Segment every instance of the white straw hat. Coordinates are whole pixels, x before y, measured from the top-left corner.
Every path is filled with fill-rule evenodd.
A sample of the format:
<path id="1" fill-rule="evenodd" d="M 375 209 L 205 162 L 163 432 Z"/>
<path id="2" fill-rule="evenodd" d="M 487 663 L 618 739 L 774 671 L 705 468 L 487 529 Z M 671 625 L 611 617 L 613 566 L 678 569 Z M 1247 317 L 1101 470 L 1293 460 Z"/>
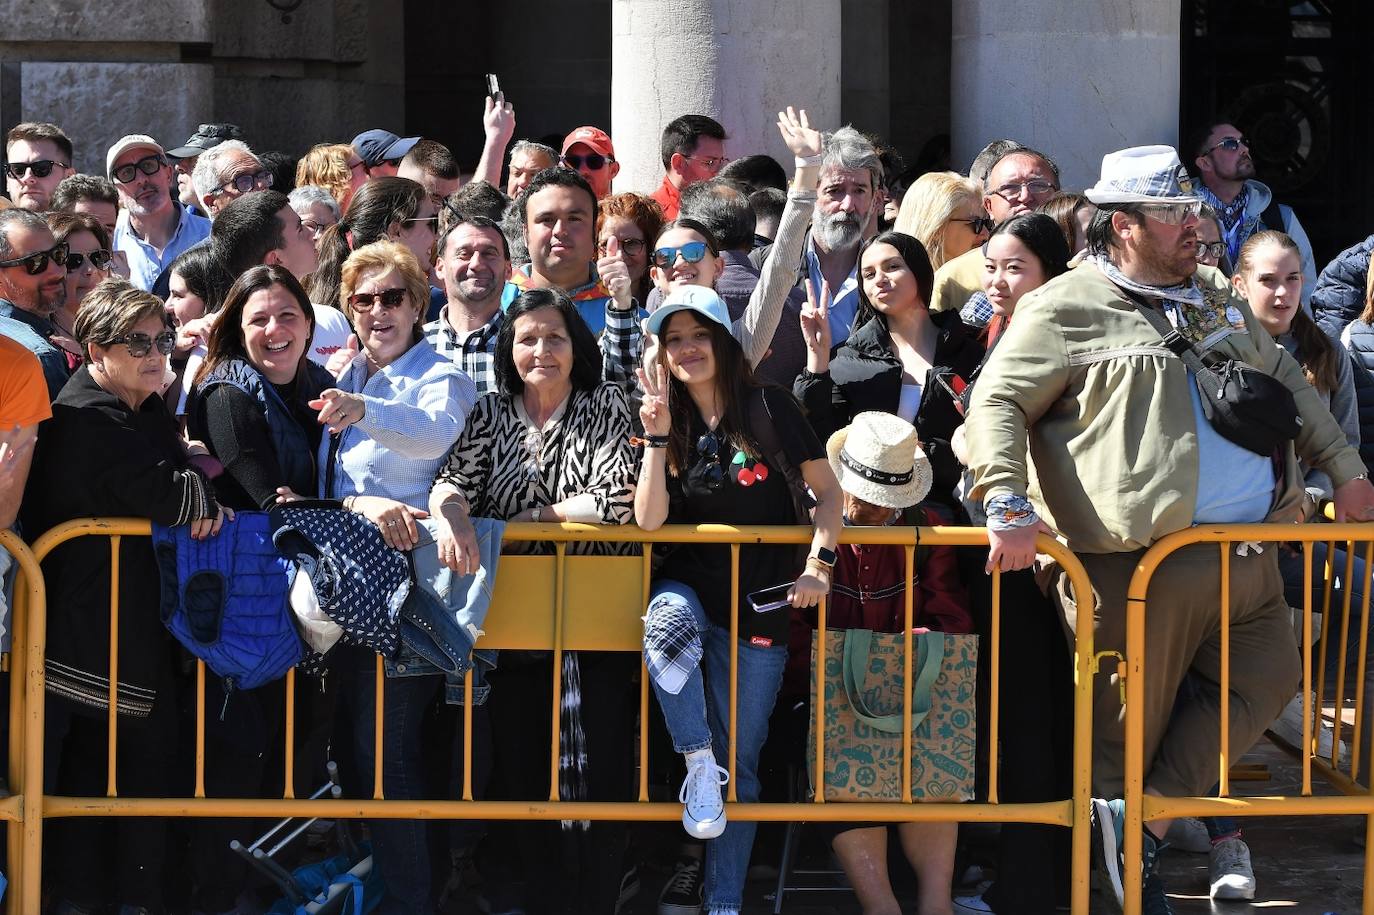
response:
<path id="1" fill-rule="evenodd" d="M 1156 145 L 1129 148 L 1109 153 L 1103 157 L 1101 177 L 1097 184 L 1083 193 L 1093 204 L 1119 204 L 1130 203 L 1153 204 L 1192 203 L 1202 200 L 1194 193 L 1196 185 L 1180 161 L 1177 153 L 1171 146 Z"/>
<path id="2" fill-rule="evenodd" d="M 902 509 L 919 503 L 929 493 L 932 477 L 930 462 L 920 447 L 914 427 L 893 414 L 871 411 L 857 414 L 850 425 L 834 433 L 827 442 L 828 457 L 843 490 L 864 501 L 889 508 Z"/>

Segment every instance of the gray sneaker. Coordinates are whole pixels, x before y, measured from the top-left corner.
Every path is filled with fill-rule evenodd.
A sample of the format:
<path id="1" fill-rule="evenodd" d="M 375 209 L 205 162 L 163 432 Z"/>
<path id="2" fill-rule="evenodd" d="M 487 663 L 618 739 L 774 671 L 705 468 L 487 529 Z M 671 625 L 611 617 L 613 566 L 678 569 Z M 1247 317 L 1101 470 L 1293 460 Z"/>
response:
<path id="1" fill-rule="evenodd" d="M 1248 847 L 1242 839 L 1234 837 L 1219 841 L 1211 849 L 1209 865 L 1210 889 L 1211 898 L 1221 900 L 1252 900 L 1255 895 L 1256 883 Z"/>

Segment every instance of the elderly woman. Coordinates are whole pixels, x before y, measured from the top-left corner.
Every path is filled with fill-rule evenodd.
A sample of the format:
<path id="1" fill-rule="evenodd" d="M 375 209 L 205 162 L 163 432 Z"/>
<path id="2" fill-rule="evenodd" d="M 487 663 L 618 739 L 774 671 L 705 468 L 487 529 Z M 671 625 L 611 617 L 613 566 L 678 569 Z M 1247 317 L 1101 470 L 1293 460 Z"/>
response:
<path id="1" fill-rule="evenodd" d="M 203 441 L 224 470 L 215 480 L 216 497 L 224 504 L 240 510 L 266 510 L 277 504 L 280 495 L 317 493 L 316 456 L 322 436 L 316 409 L 310 406 L 335 380 L 308 358 L 315 313 L 298 281 L 283 267 L 262 265 L 246 271 L 230 289 L 209 337 L 205 359 L 194 377 L 187 409 L 187 426 L 192 438 Z M 206 794 L 221 797 L 263 797 L 265 791 L 279 790 L 285 688 L 282 681 L 228 694 L 218 678 L 208 678 L 205 704 Z M 205 821 L 194 831 L 192 859 L 196 909 L 219 912 L 232 909 L 246 870 L 240 858 L 227 852 L 227 842 L 243 833 L 243 824 L 230 821 Z M 298 691 L 298 734 L 306 733 L 307 698 L 317 698 L 320 690 L 302 686 Z M 314 776 L 308 766 L 297 763 L 302 778 Z"/>
<path id="2" fill-rule="evenodd" d="M 339 203 L 326 189 L 316 185 L 296 186 L 288 195 L 289 203 L 302 221 L 302 226 L 312 235 L 312 239 L 317 245 L 325 230 L 341 220 L 342 210 Z"/>
<path id="3" fill-rule="evenodd" d="M 111 246 L 108 233 L 95 217 L 87 214 L 59 212 L 45 214 L 57 244 L 67 244 L 68 248 L 65 302 L 50 316 L 57 333 L 49 339 L 64 351 L 70 369 L 74 369 L 83 362 L 83 350 L 74 333 L 74 323 L 84 298 L 99 283 L 110 276 Z"/>
<path id="4" fill-rule="evenodd" d="M 977 182 L 953 172 L 933 172 L 921 176 L 906 190 L 893 230 L 916 238 L 927 251 L 933 270 L 937 270 L 946 262 L 979 246 L 987 237 L 993 223 L 982 206 L 982 190 Z"/>
<path id="5" fill-rule="evenodd" d="M 526 290 L 513 302 L 502 325 L 494 356 L 498 391 L 480 397 L 459 440 L 437 478 L 428 505 L 439 526 L 440 559 L 464 575 L 477 569 L 479 557 L 472 516 L 518 521 L 623 524 L 631 519 L 634 485 L 630 408 L 622 386 L 602 382 L 597 342 L 570 298 L 559 289 Z M 618 896 L 625 837 L 623 823 L 568 824 L 580 841 L 560 844 L 557 823 L 493 823 L 492 859 L 503 872 L 487 878 L 503 898 L 489 898 L 494 911 L 540 910 L 556 901 L 578 900 L 581 912 L 612 912 Z M 565 704 L 560 716 L 563 753 L 570 758 L 559 774 L 563 800 L 613 800 L 630 796 L 635 701 L 629 687 L 637 664 L 631 655 L 610 653 L 567 652 L 562 670 Z M 530 800 L 547 797 L 552 669 L 547 652 L 504 651 L 489 680 L 493 780 L 486 795 L 492 799 Z M 569 544 L 569 553 L 625 552 L 623 548 L 601 544 Z M 576 847 L 576 855 L 562 856 L 559 849 Z M 577 741 L 586 753 L 573 752 Z M 562 872 L 550 865 L 562 860 Z"/>
<path id="6" fill-rule="evenodd" d="M 629 271 L 633 295 L 638 302 L 646 303 L 652 284 L 649 274 L 649 244 L 658 234 L 663 224 L 662 212 L 657 202 L 645 195 L 630 192 L 612 195 L 599 201 L 596 231 L 599 256 L 605 256 L 611 239 L 615 238 Z"/>
<path id="7" fill-rule="evenodd" d="M 53 419 L 43 425 L 22 509 L 25 532 L 34 538 L 66 520 L 92 516 L 139 516 L 169 526 L 190 524 L 197 539 L 216 534 L 229 511 L 219 509 L 208 480 L 190 464 L 190 456 L 159 393 L 175 336 L 165 323 L 162 302 L 122 280 L 108 278 L 87 295 L 73 330 L 86 358 L 53 404 Z M 78 538 L 55 549 L 43 563 L 50 599 L 45 683 L 48 691 L 46 789 L 59 795 L 101 796 L 106 789 L 111 549 L 103 537 Z M 177 647 L 159 619 L 158 569 L 148 537 L 125 537 L 119 547 L 118 790 L 124 796 L 165 796 L 173 779 L 178 733 Z M 53 898 L 77 911 L 96 911 L 109 902 L 162 912 L 167 830 L 161 818 L 139 818 L 57 820 L 48 826 Z"/>
<path id="8" fill-rule="evenodd" d="M 410 250 L 392 242 L 377 242 L 355 250 L 342 267 L 341 306 L 351 313 L 361 349 L 333 386 L 310 405 L 319 409 L 318 421 L 331 431 L 320 444 L 318 463 L 321 494 L 373 519 L 390 546 L 407 550 L 419 542 L 415 518 L 422 517 L 432 481 L 460 433 L 476 398 L 474 382 L 423 340 L 421 328 L 428 296 L 426 279 Z M 385 683 L 384 788 L 387 798 L 416 799 L 422 796 L 421 730 L 443 679 L 435 674 L 413 677 L 388 677 Z M 379 912 L 431 913 L 429 853 L 423 821 L 383 819 L 368 821 L 376 864 L 388 890 Z M 336 650 L 335 669 L 341 685 L 341 701 L 352 713 L 357 785 L 372 785 L 374 776 L 376 655 L 366 647 L 345 645 Z"/>

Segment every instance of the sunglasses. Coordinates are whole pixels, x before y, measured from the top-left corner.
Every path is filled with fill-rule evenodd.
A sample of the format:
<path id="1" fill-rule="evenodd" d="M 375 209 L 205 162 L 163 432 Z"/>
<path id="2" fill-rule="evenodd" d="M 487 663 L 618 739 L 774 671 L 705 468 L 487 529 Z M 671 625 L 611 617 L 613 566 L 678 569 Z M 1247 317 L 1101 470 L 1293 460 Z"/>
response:
<path id="1" fill-rule="evenodd" d="M 598 153 L 592 153 L 587 155 L 575 154 L 563 154 L 562 159 L 563 163 L 572 169 L 578 169 L 585 165 L 590 170 L 596 171 L 606 166 L 608 162 L 613 160 Z"/>
<path id="2" fill-rule="evenodd" d="M 950 221 L 956 221 L 966 223 L 974 234 L 981 234 L 984 232 L 991 232 L 995 225 L 994 221 L 990 216 L 970 217 L 955 217 Z"/>
<path id="3" fill-rule="evenodd" d="M 274 181 L 274 175 L 266 169 L 255 173 L 247 173 L 239 175 L 212 190 L 206 197 L 214 196 L 232 187 L 241 194 L 246 193 L 255 189 L 260 190 L 272 188 Z"/>
<path id="4" fill-rule="evenodd" d="M 713 491 L 720 489 L 723 485 L 725 480 L 724 469 L 720 460 L 720 452 L 721 444 L 719 439 L 713 431 L 708 431 L 698 438 L 696 444 L 696 453 L 710 462 L 701 465 L 701 475 L 708 488 Z"/>
<path id="5" fill-rule="evenodd" d="M 427 217 L 419 217 L 402 220 L 403 223 L 428 223 L 431 232 L 437 234 L 438 230 L 438 223 L 439 219 L 437 214 Z"/>
<path id="6" fill-rule="evenodd" d="M 1204 155 L 1218 148 L 1228 151 L 1238 151 L 1243 145 L 1248 150 L 1250 147 L 1250 141 L 1245 136 L 1239 137 L 1227 137 L 1207 149 L 1204 153 Z"/>
<path id="7" fill-rule="evenodd" d="M 69 249 L 67 243 L 61 243 L 46 251 L 35 252 L 21 257 L 0 261 L 0 267 L 9 267 L 23 265 L 27 274 L 35 276 L 41 274 L 46 270 L 50 259 L 59 266 L 65 266 L 68 256 Z"/>
<path id="8" fill-rule="evenodd" d="M 654 265 L 662 269 L 666 269 L 672 266 L 679 256 L 688 263 L 697 263 L 703 259 L 709 246 L 704 242 L 689 242 L 677 247 L 664 247 L 654 250 L 651 260 Z"/>
<path id="9" fill-rule="evenodd" d="M 166 164 L 166 160 L 162 156 L 154 154 L 141 159 L 136 162 L 127 164 L 114 169 L 112 173 L 113 178 L 117 183 L 126 184 L 134 181 L 139 172 L 150 177 Z"/>
<path id="10" fill-rule="evenodd" d="M 10 162 L 5 167 L 6 173 L 15 180 L 20 180 L 24 178 L 25 174 L 31 172 L 35 177 L 45 178 L 50 175 L 54 167 L 67 168 L 64 164 L 44 159 L 30 162 Z"/>
<path id="11" fill-rule="evenodd" d="M 69 251 L 65 261 L 65 266 L 68 272 L 73 272 L 81 268 L 84 262 L 88 259 L 92 268 L 96 270 L 105 270 L 109 265 L 113 256 L 110 250 L 100 249 L 86 254 Z"/>
<path id="12" fill-rule="evenodd" d="M 1143 213 L 1154 220 L 1169 225 L 1181 225 L 1190 218 L 1195 218 L 1200 215 L 1202 204 L 1199 200 L 1191 203 L 1151 205 L 1145 205 L 1141 207 Z"/>
<path id="13" fill-rule="evenodd" d="M 631 256 L 638 256 L 646 247 L 646 242 L 641 239 L 627 239 L 619 241 L 622 252 Z M 601 242 L 598 247 L 599 253 L 603 255 L 607 252 L 607 242 Z"/>
<path id="14" fill-rule="evenodd" d="M 109 341 L 105 346 L 109 347 L 121 343 L 125 345 L 131 357 L 136 358 L 144 358 L 155 347 L 162 356 L 169 356 L 174 351 L 176 343 L 176 333 L 168 329 L 151 338 L 147 333 L 137 332 L 130 333 L 123 337 Z"/>
<path id="15" fill-rule="evenodd" d="M 349 305 L 355 312 L 364 313 L 372 310 L 375 301 L 380 301 L 384 309 L 389 311 L 397 308 L 404 302 L 407 292 L 406 288 L 391 288 L 378 293 L 356 293 L 349 297 Z"/>

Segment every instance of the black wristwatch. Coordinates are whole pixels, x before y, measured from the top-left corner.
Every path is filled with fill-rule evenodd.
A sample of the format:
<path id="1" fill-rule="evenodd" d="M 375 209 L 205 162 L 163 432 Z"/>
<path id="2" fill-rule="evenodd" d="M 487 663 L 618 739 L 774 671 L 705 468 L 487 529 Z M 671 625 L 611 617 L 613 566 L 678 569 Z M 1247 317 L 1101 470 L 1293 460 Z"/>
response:
<path id="1" fill-rule="evenodd" d="M 824 547 L 820 547 L 813 557 L 825 565 L 833 568 L 838 558 L 836 552 Z"/>

